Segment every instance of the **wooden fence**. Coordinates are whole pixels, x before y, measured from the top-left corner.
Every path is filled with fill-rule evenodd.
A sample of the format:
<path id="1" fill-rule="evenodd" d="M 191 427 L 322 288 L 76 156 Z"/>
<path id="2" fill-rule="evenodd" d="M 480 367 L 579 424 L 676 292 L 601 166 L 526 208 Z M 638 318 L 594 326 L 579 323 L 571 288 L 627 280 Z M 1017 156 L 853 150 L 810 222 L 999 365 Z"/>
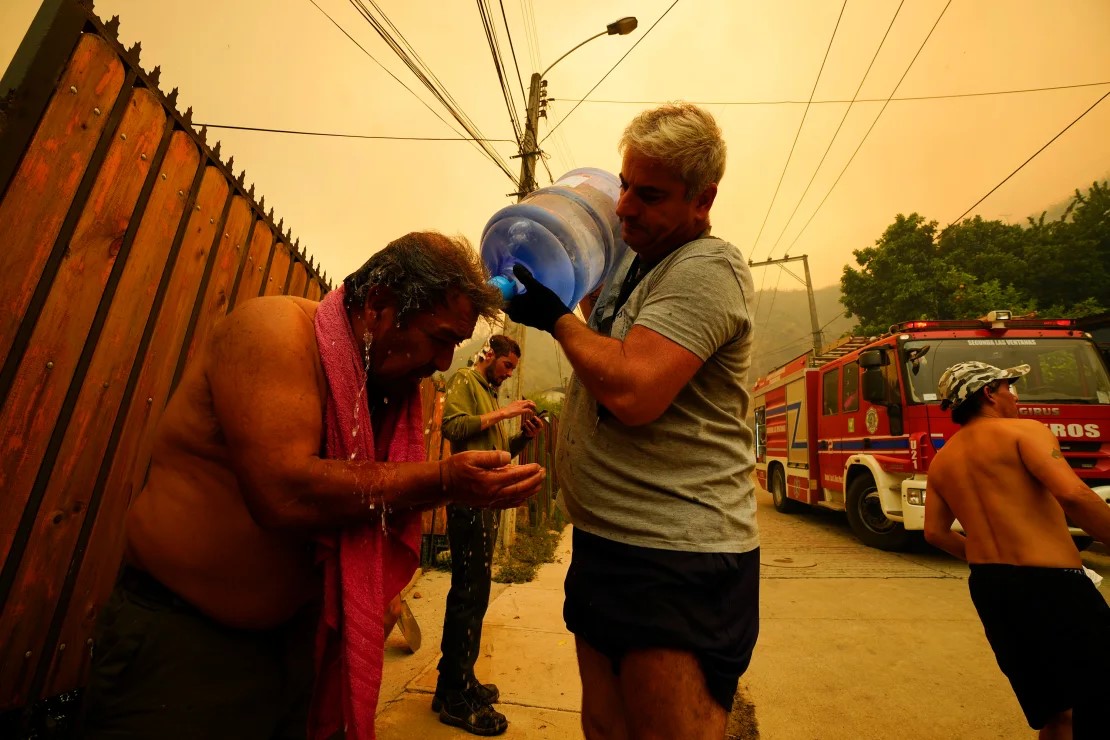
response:
<path id="1" fill-rule="evenodd" d="M 72 0 L 46 0 L 0 87 L 0 145 L 0 427 L 3 431 L 0 498 L 0 710 L 17 707 L 79 687 L 86 671 L 98 607 L 110 593 L 122 555 L 124 514 L 146 477 L 153 430 L 182 371 L 219 317 L 244 300 L 259 295 L 288 294 L 318 299 L 328 290 L 327 281 L 291 240 L 233 169 L 191 124 L 191 111 L 176 111 L 176 90 L 165 96 L 158 88 L 158 67 L 147 73 L 139 66 L 139 45 L 126 51 L 115 38 L 118 19 L 102 24 L 89 5 Z"/>
<path id="2" fill-rule="evenodd" d="M 526 524 L 536 527 L 548 524 L 556 514 L 555 500 L 558 490 L 558 480 L 555 465 L 555 445 L 558 437 L 559 421 L 558 417 L 550 417 L 545 425 L 544 430 L 533 439 L 521 452 L 518 459 L 519 464 L 537 462 L 544 466 L 547 474 L 542 489 L 528 500 L 525 506 L 521 508 L 520 513 L 527 514 Z"/>

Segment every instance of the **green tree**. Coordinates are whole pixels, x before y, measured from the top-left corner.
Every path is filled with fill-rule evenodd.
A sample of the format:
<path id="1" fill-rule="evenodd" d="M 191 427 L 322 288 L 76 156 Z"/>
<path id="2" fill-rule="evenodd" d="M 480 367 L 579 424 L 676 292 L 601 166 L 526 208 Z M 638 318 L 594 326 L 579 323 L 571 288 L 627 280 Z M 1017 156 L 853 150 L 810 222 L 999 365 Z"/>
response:
<path id="1" fill-rule="evenodd" d="M 1078 317 L 1105 311 L 1110 303 L 1106 286 L 1110 280 L 1110 186 L 1095 181 L 1086 193 L 1077 190 L 1069 207 L 1059 219 L 1047 222 L 1044 213 L 1025 227 L 975 217 L 951 226 L 938 235 L 936 223 L 916 214 L 897 216 L 873 247 L 853 251 L 859 270 L 846 265 L 841 279 L 842 301 L 849 316 L 858 317 L 857 333 L 872 334 L 884 331 L 892 324 L 920 318 L 952 319 L 978 317 L 993 309 L 1009 309 L 1019 314 L 1035 311 L 1042 316 Z"/>
<path id="2" fill-rule="evenodd" d="M 952 293 L 959 276 L 946 267 L 935 244 L 936 221 L 927 222 L 917 213 L 907 216 L 900 213 L 874 246 L 853 251 L 859 270 L 846 265 L 841 279 L 842 297 L 848 316 L 858 317 L 858 332 L 868 335 L 882 333 L 895 323 L 912 319 L 942 316 L 948 313 L 946 293 Z"/>
<path id="3" fill-rule="evenodd" d="M 1081 316 L 1106 310 L 1107 282 L 1110 277 L 1110 191 L 1104 183 L 1095 182 L 1085 195 L 1077 189 L 1069 207 L 1058 220 L 1045 223 L 1044 213 L 1037 219 L 1030 218 L 1026 236 L 1024 260 L 1028 268 L 1026 290 L 1033 299 L 1041 315 Z"/>

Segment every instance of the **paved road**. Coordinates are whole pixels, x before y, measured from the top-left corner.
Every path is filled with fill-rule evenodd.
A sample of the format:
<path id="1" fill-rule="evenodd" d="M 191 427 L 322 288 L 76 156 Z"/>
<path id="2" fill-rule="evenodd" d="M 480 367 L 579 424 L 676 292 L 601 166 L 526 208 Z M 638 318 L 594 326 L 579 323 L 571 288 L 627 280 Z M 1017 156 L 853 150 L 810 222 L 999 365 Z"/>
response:
<path id="1" fill-rule="evenodd" d="M 888 553 L 864 547 L 855 540 L 842 514 L 818 509 L 785 516 L 773 510 L 769 495 L 761 491 L 759 513 L 762 540 L 761 633 L 753 663 L 743 680 L 756 706 L 756 716 L 763 738 L 1007 738 L 1032 736 L 1006 681 L 997 667 L 967 592 L 967 565 L 923 544 L 911 553 Z M 1084 554 L 1085 564 L 1110 579 L 1110 557 L 1104 551 Z"/>
<path id="2" fill-rule="evenodd" d="M 755 719 L 763 740 L 903 738 L 1032 738 L 1006 680 L 999 672 L 967 593 L 967 566 L 922 544 L 917 552 L 895 554 L 869 549 L 856 542 L 842 514 L 815 509 L 791 516 L 775 512 L 765 491 L 759 494 L 759 520 L 762 538 L 761 631 L 753 662 L 740 685 L 754 704 Z M 487 616 L 478 671 L 483 680 L 497 682 L 503 694 L 501 709 L 511 720 L 507 738 L 582 738 L 577 711 L 581 697 L 572 639 L 561 621 L 562 581 L 569 559 L 569 536 L 564 536 L 559 562 L 544 566 L 536 582 L 505 587 L 495 593 Z M 434 684 L 447 575 L 435 572 L 424 575 L 416 587 L 423 598 L 410 602 L 424 629 L 424 647 L 414 655 L 406 654 L 397 635 L 387 643 L 386 673 L 377 720 L 379 739 L 471 737 L 439 723 L 428 709 Z M 1084 554 L 1087 565 L 1110 579 L 1110 557 L 1103 552 Z"/>

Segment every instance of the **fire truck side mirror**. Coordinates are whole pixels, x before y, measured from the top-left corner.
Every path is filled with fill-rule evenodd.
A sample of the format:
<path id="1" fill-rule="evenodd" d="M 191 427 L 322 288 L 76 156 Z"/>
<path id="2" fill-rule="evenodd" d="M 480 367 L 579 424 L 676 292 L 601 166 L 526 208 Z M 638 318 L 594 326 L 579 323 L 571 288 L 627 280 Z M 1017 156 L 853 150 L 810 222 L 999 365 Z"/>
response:
<path id="1" fill-rule="evenodd" d="M 888 365 L 890 361 L 886 352 L 879 349 L 863 351 L 859 357 L 860 366 L 865 369 L 878 368 Z"/>

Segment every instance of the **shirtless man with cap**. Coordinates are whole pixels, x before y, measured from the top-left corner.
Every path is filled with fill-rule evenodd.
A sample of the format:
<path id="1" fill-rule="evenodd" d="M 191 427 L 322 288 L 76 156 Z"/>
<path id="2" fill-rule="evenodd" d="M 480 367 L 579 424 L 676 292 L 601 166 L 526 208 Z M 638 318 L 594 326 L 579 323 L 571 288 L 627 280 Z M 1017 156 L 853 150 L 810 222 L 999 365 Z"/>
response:
<path id="1" fill-rule="evenodd" d="M 932 544 L 970 563 L 969 590 L 1001 669 L 1008 678 L 1030 726 L 1044 738 L 1110 738 L 1110 723 L 1101 707 L 1110 687 L 1110 607 L 1084 572 L 1082 562 L 1068 531 L 1068 518 L 1101 542 L 1110 542 L 1110 507 L 1071 470 L 1054 435 L 1039 421 L 1019 418 L 1015 383 L 1030 370 L 1027 364 L 1006 370 L 978 362 L 961 362 L 944 371 L 937 386 L 943 406 L 961 428 L 940 450 L 930 466 L 926 499 L 925 537 Z M 957 518 L 967 535 L 951 530 Z"/>

